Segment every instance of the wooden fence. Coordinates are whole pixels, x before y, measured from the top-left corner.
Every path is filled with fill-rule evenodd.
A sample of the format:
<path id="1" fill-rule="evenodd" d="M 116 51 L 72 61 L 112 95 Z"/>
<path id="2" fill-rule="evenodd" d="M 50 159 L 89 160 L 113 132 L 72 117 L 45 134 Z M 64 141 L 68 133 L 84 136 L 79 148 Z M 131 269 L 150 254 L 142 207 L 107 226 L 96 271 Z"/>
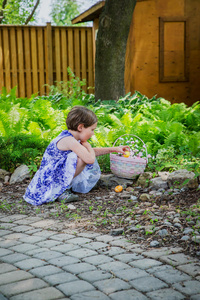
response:
<path id="1" fill-rule="evenodd" d="M 0 25 L 0 92 L 5 86 L 8 91 L 17 85 L 17 97 L 29 97 L 33 94 L 37 94 L 41 95 L 48 94 L 48 85 L 57 84 L 57 82 L 70 80 L 67 70 L 68 65 L 77 77 L 78 76 L 81 80 L 86 79 L 87 84 L 85 90 L 89 87 L 94 87 L 94 49 L 92 27 L 61 27 L 53 26 L 49 23 L 45 26 L 26 26 L 4 25 Z"/>

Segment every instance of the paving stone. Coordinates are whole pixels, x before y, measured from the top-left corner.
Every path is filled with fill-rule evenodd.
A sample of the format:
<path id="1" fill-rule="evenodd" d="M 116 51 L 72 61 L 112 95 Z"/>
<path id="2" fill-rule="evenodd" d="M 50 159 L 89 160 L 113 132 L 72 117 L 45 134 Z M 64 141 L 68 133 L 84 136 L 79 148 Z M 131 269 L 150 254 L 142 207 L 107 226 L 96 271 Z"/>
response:
<path id="1" fill-rule="evenodd" d="M 51 247 L 50 250 L 57 251 L 64 253 L 66 253 L 70 251 L 75 250 L 81 248 L 77 245 L 69 244 L 63 244 L 53 247 Z"/>
<path id="2" fill-rule="evenodd" d="M 24 254 L 16 253 L 15 253 L 13 254 L 12 254 L 2 257 L 1 258 L 2 261 L 5 262 L 13 264 L 29 258 L 30 257 Z"/>
<path id="3" fill-rule="evenodd" d="M 121 261 L 125 263 L 126 263 L 130 262 L 134 260 L 142 259 L 145 258 L 141 255 L 134 253 L 130 253 L 132 254 L 122 254 L 114 256 L 114 259 L 116 259 Z"/>
<path id="4" fill-rule="evenodd" d="M 33 276 L 27 272 L 20 270 L 16 270 L 14 271 L 13 271 L 6 273 L 0 275 L 0 285 L 2 285 L 10 283 L 19 281 L 27 279 L 34 277 Z"/>
<path id="5" fill-rule="evenodd" d="M 100 265 L 99 267 L 103 270 L 115 272 L 115 271 L 120 270 L 131 268 L 129 265 L 122 262 L 115 261 L 113 262 L 112 262 Z"/>
<path id="6" fill-rule="evenodd" d="M 54 266 L 48 265 L 46 266 L 40 267 L 32 269 L 29 271 L 30 273 L 40 278 L 43 278 L 45 276 L 51 275 L 62 272 L 63 271 L 59 268 Z"/>
<path id="7" fill-rule="evenodd" d="M 199 300 L 200 298 L 200 294 L 196 294 L 198 295 L 194 295 L 190 297 L 190 300 Z"/>
<path id="8" fill-rule="evenodd" d="M 141 269 L 146 269 L 156 266 L 161 265 L 162 263 L 153 259 L 149 259 L 148 258 L 144 259 L 138 260 L 131 262 L 130 261 L 130 265 Z"/>
<path id="9" fill-rule="evenodd" d="M 177 267 L 179 270 L 184 272 L 190 275 L 190 276 L 194 276 L 194 277 L 198 275 L 200 275 L 200 263 L 189 263 L 191 264 L 182 265 Z"/>
<path id="10" fill-rule="evenodd" d="M 0 300 L 7 300 L 7 298 L 5 298 L 0 292 Z"/>
<path id="11" fill-rule="evenodd" d="M 17 225 L 13 223 L 2 223 L 2 221 L 0 227 L 1 225 L 1 229 L 11 229 Z"/>
<path id="12" fill-rule="evenodd" d="M 167 284 L 160 280 L 151 276 L 146 276 L 148 277 L 143 277 L 133 280 L 129 282 L 134 288 L 142 292 L 148 292 L 152 291 L 166 287 L 168 287 Z"/>
<path id="13" fill-rule="evenodd" d="M 13 249 L 11 250 L 22 253 L 25 253 L 29 251 L 34 249 L 38 249 L 39 247 L 35 245 L 26 243 L 21 243 L 23 244 L 19 243 L 21 244 L 14 246 L 9 249 Z"/>
<path id="14" fill-rule="evenodd" d="M 16 239 L 16 240 L 19 239 L 23 239 L 24 238 L 25 239 L 29 237 L 27 234 L 21 233 L 13 233 L 6 235 L 6 239 L 11 239 L 9 240 Z M 5 236 L 4 237 L 5 239 Z"/>
<path id="15" fill-rule="evenodd" d="M 170 270 L 174 270 L 172 269 L 174 268 L 168 265 L 159 265 L 161 266 L 157 266 L 147 269 L 146 271 L 151 274 L 153 274 L 157 272 Z"/>
<path id="16" fill-rule="evenodd" d="M 43 238 L 43 241 L 39 242 L 37 242 L 37 245 L 40 247 L 44 247 L 50 249 L 48 248 L 54 247 L 61 244 L 61 242 L 53 240 L 46 240 L 42 237 L 40 238 Z"/>
<path id="17" fill-rule="evenodd" d="M 29 236 L 25 238 L 20 238 L 20 242 L 28 243 L 33 244 L 35 244 L 41 241 L 45 240 L 45 238 L 38 236 Z"/>
<path id="18" fill-rule="evenodd" d="M 23 280 L 16 283 L 16 282 L 3 285 L 0 286 L 0 290 L 6 297 L 10 297 L 21 293 L 26 293 L 24 292 L 35 290 L 48 286 L 45 282 L 39 279 L 34 278 L 30 278 L 32 279 Z"/>
<path id="19" fill-rule="evenodd" d="M 5 249 L 10 248 L 9 250 L 13 250 L 9 247 L 12 247 L 16 245 L 20 245 L 21 243 L 16 240 L 6 240 L 8 239 L 4 240 L 2 239 L 0 244 L 1 246 L 1 248 L 7 248 Z"/>
<path id="20" fill-rule="evenodd" d="M 108 243 L 113 246 L 118 246 L 125 247 L 128 246 L 126 247 L 130 246 L 131 243 L 126 240 L 128 239 L 119 239 L 111 241 Z"/>
<path id="21" fill-rule="evenodd" d="M 15 223 L 18 224 L 24 225 L 33 223 L 42 219 L 39 217 L 26 217 L 26 218 L 18 220 L 15 220 Z"/>
<path id="22" fill-rule="evenodd" d="M 128 269 L 116 271 L 114 272 L 115 276 L 119 277 L 119 278 L 124 280 L 128 282 L 131 280 L 142 277 L 144 277 L 148 276 L 148 273 L 144 270 L 143 270 L 136 268 L 130 268 L 132 269 Z"/>
<path id="23" fill-rule="evenodd" d="M 69 241 L 67 240 L 74 238 L 75 236 L 70 234 L 60 233 L 62 234 L 58 234 L 51 236 L 51 239 L 63 242 Z"/>
<path id="24" fill-rule="evenodd" d="M 31 226 L 22 225 L 20 226 L 15 226 L 14 229 L 15 232 L 22 232 L 23 233 L 24 232 L 28 232 L 26 231 L 31 230 Z"/>
<path id="25" fill-rule="evenodd" d="M 13 233 L 11 232 L 13 231 L 1 229 L 0 232 L 0 237 L 7 236 Z"/>
<path id="26" fill-rule="evenodd" d="M 104 294 L 99 291 L 88 291 L 90 292 L 85 292 L 80 294 L 76 294 L 70 297 L 71 300 L 86 300 L 90 299 L 94 300 L 92 299 L 103 300 L 109 300 L 110 298 Z"/>
<path id="27" fill-rule="evenodd" d="M 15 263 L 15 267 L 16 266 L 24 270 L 29 270 L 33 268 L 39 267 L 47 264 L 47 263 L 41 260 L 34 258 L 31 258 Z"/>
<path id="28" fill-rule="evenodd" d="M 137 290 L 129 289 L 131 290 L 117 292 L 115 293 L 110 294 L 109 297 L 114 300 L 148 300 L 148 298 L 140 293 L 141 292 L 135 291 Z"/>
<path id="29" fill-rule="evenodd" d="M 114 261 L 112 258 L 105 255 L 104 255 L 98 254 L 100 255 L 97 255 L 89 257 L 84 258 L 83 261 L 84 261 L 91 264 L 96 265 L 96 266 L 99 265 Z"/>
<path id="30" fill-rule="evenodd" d="M 77 245 L 82 245 L 88 243 L 89 243 L 93 240 L 86 238 L 81 237 L 78 237 L 68 240 L 68 243 L 71 243 Z"/>
<path id="31" fill-rule="evenodd" d="M 46 220 L 41 220 L 37 222 L 31 224 L 31 226 L 35 227 L 44 228 L 42 229 L 48 228 L 55 225 L 56 223 L 56 221 L 55 220 L 45 219 Z"/>
<path id="32" fill-rule="evenodd" d="M 94 286 L 93 286 L 89 283 L 85 281 L 81 280 L 77 280 L 72 282 L 66 283 L 64 283 L 57 286 L 57 288 L 67 296 L 71 296 L 75 294 L 83 293 L 83 292 L 95 290 Z"/>
<path id="33" fill-rule="evenodd" d="M 56 285 L 64 283 L 74 281 L 79 279 L 74 275 L 70 273 L 66 272 L 63 272 L 62 270 L 62 272 L 47 276 L 46 276 L 42 279 L 44 280 L 50 284 L 52 285 Z"/>
<path id="34" fill-rule="evenodd" d="M 37 230 L 34 234 L 34 235 L 43 237 L 48 238 L 54 235 L 56 235 L 57 232 L 54 231 L 44 230 L 41 231 L 40 229 L 38 232 Z"/>
<path id="35" fill-rule="evenodd" d="M 49 263 L 60 267 L 64 267 L 66 265 L 74 264 L 79 262 L 81 261 L 77 258 L 69 256 L 60 256 L 60 257 L 52 259 L 48 261 Z"/>
<path id="36" fill-rule="evenodd" d="M 45 252 L 45 251 L 49 251 L 49 249 L 47 248 L 42 248 L 41 246 L 41 249 L 38 245 L 37 248 L 30 250 L 26 252 L 27 255 L 32 256 L 38 253 Z"/>
<path id="37" fill-rule="evenodd" d="M 103 292 L 108 295 L 115 292 L 122 290 L 126 290 L 130 288 L 131 286 L 127 283 L 117 278 L 112 278 L 108 279 L 94 282 L 94 286 Z"/>
<path id="38" fill-rule="evenodd" d="M 49 261 L 49 260 L 63 256 L 63 254 L 59 252 L 49 250 L 47 251 L 46 251 L 34 254 L 33 256 L 34 258 L 43 259 L 41 260 Z"/>
<path id="39" fill-rule="evenodd" d="M 82 249 L 78 249 L 73 251 L 69 251 L 67 254 L 74 257 L 81 259 L 89 256 L 95 255 L 99 254 L 95 251 L 90 249 L 84 248 L 80 248 Z"/>
<path id="40" fill-rule="evenodd" d="M 16 270 L 18 269 L 14 266 L 10 264 L 6 263 L 0 263 L 0 274 L 2 274 Z"/>
<path id="41" fill-rule="evenodd" d="M 94 250 L 98 250 L 103 248 L 107 248 L 108 245 L 106 243 L 98 242 L 91 242 L 91 243 L 84 245 L 84 247 L 90 249 Z"/>
<path id="42" fill-rule="evenodd" d="M 105 242 L 103 243 L 108 243 L 113 240 L 114 240 L 114 237 L 109 235 L 100 235 L 95 238 L 97 241 Z"/>
<path id="43" fill-rule="evenodd" d="M 185 296 L 178 292 L 174 290 L 169 288 L 170 289 L 163 289 L 147 293 L 147 295 L 150 299 L 155 300 L 178 300 L 185 299 Z"/>
<path id="44" fill-rule="evenodd" d="M 119 247 L 113 247 L 115 246 L 111 247 L 110 246 L 109 250 L 100 249 L 99 252 L 99 253 L 111 256 L 111 257 L 116 255 L 121 254 L 126 252 L 127 251 Z"/>
<path id="45" fill-rule="evenodd" d="M 27 217 L 27 215 L 15 214 L 13 215 L 7 216 L 1 219 L 2 222 L 8 222 L 6 223 L 13 222 L 14 222 L 20 219 L 23 219 Z"/>
<path id="46" fill-rule="evenodd" d="M 90 282 L 88 283 L 93 283 L 93 282 L 102 280 L 110 278 L 113 276 L 111 273 L 104 271 L 100 270 L 97 270 L 93 271 L 86 272 L 79 274 L 79 277 L 84 280 Z"/>
<path id="47" fill-rule="evenodd" d="M 13 253 L 13 251 L 7 249 L 1 248 L 0 249 L 0 257 L 3 256 L 5 256 Z"/>
<path id="48" fill-rule="evenodd" d="M 155 272 L 154 275 L 155 276 L 169 284 L 177 283 L 183 281 L 192 279 L 191 278 L 190 276 L 179 271 L 175 269 L 170 269 L 168 270 Z"/>
<path id="49" fill-rule="evenodd" d="M 10 300 L 37 300 L 35 299 L 44 300 L 54 300 L 58 299 L 61 300 L 61 297 L 65 296 L 63 294 L 55 288 L 53 287 L 47 287 L 47 288 L 35 290 L 30 292 L 21 294 L 16 296 L 11 297 Z M 63 298 L 66 299 L 68 298 Z"/>
<path id="50" fill-rule="evenodd" d="M 94 238 L 94 239 L 101 235 L 100 233 L 92 232 L 87 231 L 89 232 L 84 232 L 79 234 L 79 236 L 87 238 Z"/>
<path id="51" fill-rule="evenodd" d="M 73 264 L 64 266 L 63 269 L 67 271 L 72 273 L 73 274 L 79 274 L 85 272 L 96 270 L 96 267 L 90 264 L 86 263 L 76 263 L 78 264 Z"/>
<path id="52" fill-rule="evenodd" d="M 144 251 L 143 254 L 144 255 L 148 257 L 156 259 L 161 257 L 165 255 L 168 255 L 172 253 L 177 253 L 182 252 L 183 249 L 179 247 L 175 248 L 170 248 L 165 247 L 161 248 L 157 248 L 156 250 Z"/>
<path id="53" fill-rule="evenodd" d="M 179 254 L 173 254 L 166 256 L 164 256 L 160 257 L 160 260 L 173 266 L 183 265 L 184 264 L 191 263 L 197 261 L 197 260 L 189 256 L 186 256 L 186 255 L 182 253 L 177 253 Z"/>
<path id="54" fill-rule="evenodd" d="M 191 280 L 189 281 L 185 281 L 181 283 L 179 283 L 173 284 L 173 287 L 182 293 L 184 293 L 188 295 L 192 295 L 199 294 L 200 292 L 200 282 L 195 280 Z"/>

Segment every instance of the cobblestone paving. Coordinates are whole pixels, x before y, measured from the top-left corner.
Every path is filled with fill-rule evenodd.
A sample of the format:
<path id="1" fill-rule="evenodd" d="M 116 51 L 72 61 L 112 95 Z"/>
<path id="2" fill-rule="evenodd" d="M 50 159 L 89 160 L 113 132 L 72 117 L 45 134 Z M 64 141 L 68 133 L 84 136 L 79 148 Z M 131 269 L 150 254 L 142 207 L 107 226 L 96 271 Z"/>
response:
<path id="1" fill-rule="evenodd" d="M 25 215 L 15 215 L 7 216 L 0 213 L 0 300 L 33 300 L 37 299 L 42 300 L 60 299 L 83 300 L 93 299 L 104 300 L 110 299 L 117 300 L 144 300 L 148 299 L 157 300 L 173 300 L 186 299 L 195 300 L 200 299 L 200 264 L 198 259 L 184 255 L 181 248 L 161 248 L 144 251 L 139 244 L 130 243 L 123 237 L 114 237 L 93 232 L 77 233 L 68 230 L 60 231 L 56 226 L 56 221 L 51 219 L 45 220 L 39 217 L 29 217 Z"/>

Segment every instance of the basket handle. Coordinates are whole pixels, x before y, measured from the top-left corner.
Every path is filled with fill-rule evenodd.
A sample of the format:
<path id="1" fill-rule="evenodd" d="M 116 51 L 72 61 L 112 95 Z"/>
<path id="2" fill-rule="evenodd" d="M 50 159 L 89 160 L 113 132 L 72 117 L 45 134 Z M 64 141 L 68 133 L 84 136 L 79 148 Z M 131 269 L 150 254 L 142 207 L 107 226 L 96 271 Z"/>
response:
<path id="1" fill-rule="evenodd" d="M 135 135 L 131 134 L 125 134 L 116 139 L 113 145 L 114 147 L 116 143 L 121 137 L 126 136 L 130 136 L 130 135 L 135 137 L 139 139 L 143 144 L 145 149 L 146 155 L 146 159 L 148 164 L 148 159 L 147 155 L 148 155 L 146 146 L 142 139 Z"/>

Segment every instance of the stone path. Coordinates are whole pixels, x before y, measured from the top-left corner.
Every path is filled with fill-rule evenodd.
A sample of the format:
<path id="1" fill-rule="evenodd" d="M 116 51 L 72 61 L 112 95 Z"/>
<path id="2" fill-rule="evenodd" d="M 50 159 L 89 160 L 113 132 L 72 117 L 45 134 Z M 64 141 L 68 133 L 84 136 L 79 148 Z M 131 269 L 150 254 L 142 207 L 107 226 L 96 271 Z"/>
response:
<path id="1" fill-rule="evenodd" d="M 140 245 L 130 243 L 123 237 L 115 237 L 108 235 L 103 235 L 93 232 L 77 233 L 67 230 L 59 231 L 56 226 L 56 220 L 46 219 L 24 215 L 15 215 L 7 216 L 0 213 L 0 300 L 9 299 L 13 300 L 60 299 L 83 300 L 104 300 L 108 299 L 119 300 L 144 300 L 148 299 L 159 300 L 187 299 L 195 300 L 200 299 L 200 264 L 197 259 L 184 255 L 181 248 L 161 248 L 144 251 Z"/>

